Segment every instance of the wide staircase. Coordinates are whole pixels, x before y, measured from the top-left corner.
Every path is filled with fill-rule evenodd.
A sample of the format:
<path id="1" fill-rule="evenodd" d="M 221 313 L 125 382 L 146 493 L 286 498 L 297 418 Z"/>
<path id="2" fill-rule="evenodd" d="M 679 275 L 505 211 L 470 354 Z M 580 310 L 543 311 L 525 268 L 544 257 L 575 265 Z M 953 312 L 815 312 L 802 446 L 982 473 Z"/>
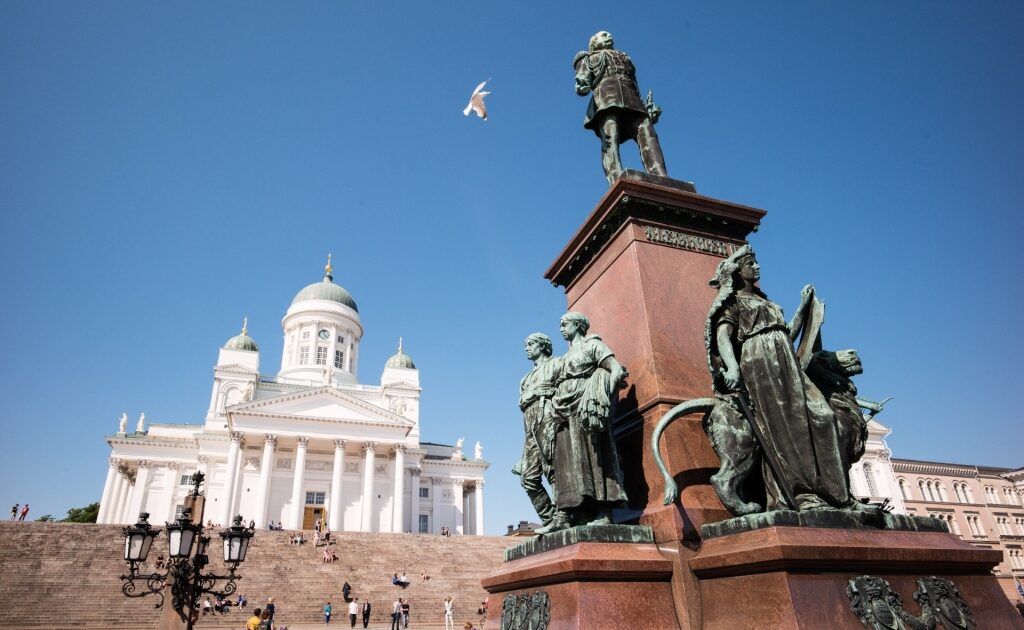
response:
<path id="1" fill-rule="evenodd" d="M 372 604 L 371 628 L 388 627 L 392 603 L 400 596 L 410 601 L 410 628 L 443 626 L 443 600 L 450 595 L 456 601 L 456 619 L 479 621 L 476 611 L 486 594 L 480 585 L 481 578 L 495 571 L 502 562 L 504 548 L 522 541 L 514 537 L 441 536 L 421 534 L 386 534 L 333 532 L 329 548 L 339 557 L 335 563 L 322 563 L 323 546 L 313 549 L 311 532 L 304 532 L 309 542 L 300 546 L 290 544 L 291 533 L 260 530 L 255 535 L 246 560 L 239 568 L 238 591 L 250 601 L 247 609 L 200 617 L 198 628 L 241 628 L 252 610 L 273 596 L 279 625 L 323 623 L 322 608 L 330 600 L 335 623 L 347 623 L 347 605 L 342 598 L 342 585 L 347 581 L 352 587 L 351 595 Z M 7 628 L 114 628 L 127 630 L 155 628 L 160 612 L 153 608 L 159 597 L 130 598 L 123 595 L 120 576 L 126 572 L 120 526 L 84 524 L 0 522 L 0 605 Z M 219 535 L 214 534 L 209 553 L 213 572 L 224 573 Z M 158 555 L 166 555 L 166 532 L 155 540 L 145 572 L 154 572 L 152 563 Z M 391 585 L 391 575 L 405 571 L 411 582 L 407 589 Z M 424 569 L 431 578 L 425 582 L 419 577 Z"/>

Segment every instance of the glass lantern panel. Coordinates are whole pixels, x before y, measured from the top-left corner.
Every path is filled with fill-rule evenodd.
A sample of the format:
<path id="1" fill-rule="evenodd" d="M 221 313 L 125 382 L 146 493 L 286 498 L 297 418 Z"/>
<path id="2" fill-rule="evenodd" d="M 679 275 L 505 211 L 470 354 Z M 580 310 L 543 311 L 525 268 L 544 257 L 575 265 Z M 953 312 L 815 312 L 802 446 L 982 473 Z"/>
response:
<path id="1" fill-rule="evenodd" d="M 190 555 L 194 541 L 195 536 L 195 532 L 189 529 L 181 529 L 181 538 L 180 551 L 181 557 L 186 557 Z"/>
<path id="2" fill-rule="evenodd" d="M 155 537 L 154 535 L 145 535 L 143 537 L 142 546 L 140 552 L 140 560 L 145 560 L 148 556 Z"/>

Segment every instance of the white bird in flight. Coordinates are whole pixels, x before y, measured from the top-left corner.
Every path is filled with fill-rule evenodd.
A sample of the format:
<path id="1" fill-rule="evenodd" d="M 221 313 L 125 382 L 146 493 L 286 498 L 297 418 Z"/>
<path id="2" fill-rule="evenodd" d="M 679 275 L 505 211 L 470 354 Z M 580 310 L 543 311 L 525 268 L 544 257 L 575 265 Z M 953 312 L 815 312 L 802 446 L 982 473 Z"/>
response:
<path id="1" fill-rule="evenodd" d="M 490 92 L 482 91 L 485 85 L 491 79 L 488 79 L 478 85 L 472 95 L 467 106 L 463 112 L 467 117 L 472 110 L 482 119 L 487 120 L 487 113 L 486 106 L 484 102 L 484 97 L 490 94 Z"/>

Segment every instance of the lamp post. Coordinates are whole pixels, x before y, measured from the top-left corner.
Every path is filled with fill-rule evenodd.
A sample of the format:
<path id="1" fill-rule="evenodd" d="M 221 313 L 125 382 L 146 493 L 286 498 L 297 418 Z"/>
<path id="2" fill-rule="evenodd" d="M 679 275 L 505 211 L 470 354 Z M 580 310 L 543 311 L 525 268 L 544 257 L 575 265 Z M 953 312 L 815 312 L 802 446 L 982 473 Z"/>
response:
<path id="1" fill-rule="evenodd" d="M 130 597 L 140 597 L 156 594 L 159 599 L 154 607 L 161 608 L 165 602 L 165 590 L 171 589 L 171 609 L 165 609 L 163 627 L 184 625 L 191 630 L 197 618 L 200 598 L 204 593 L 228 597 L 237 589 L 236 581 L 243 578 L 235 573 L 239 564 L 244 561 L 255 525 L 243 526 L 241 516 L 236 516 L 231 527 L 220 533 L 223 543 L 224 561 L 228 571 L 226 575 L 202 572 L 209 563 L 207 549 L 211 540 L 203 531 L 204 501 L 200 487 L 204 479 L 203 473 L 198 471 L 191 476 L 193 488 L 189 495 L 186 509 L 175 523 L 166 523 L 168 543 L 168 561 L 164 572 L 142 573 L 139 568 L 145 561 L 160 530 L 152 528 L 148 520 L 148 513 L 141 513 L 139 523 L 123 528 L 125 544 L 124 558 L 130 568 L 128 574 L 120 576 L 123 595 Z M 198 518 L 193 518 L 193 509 L 198 505 Z M 222 588 L 217 588 L 218 581 L 225 581 Z"/>

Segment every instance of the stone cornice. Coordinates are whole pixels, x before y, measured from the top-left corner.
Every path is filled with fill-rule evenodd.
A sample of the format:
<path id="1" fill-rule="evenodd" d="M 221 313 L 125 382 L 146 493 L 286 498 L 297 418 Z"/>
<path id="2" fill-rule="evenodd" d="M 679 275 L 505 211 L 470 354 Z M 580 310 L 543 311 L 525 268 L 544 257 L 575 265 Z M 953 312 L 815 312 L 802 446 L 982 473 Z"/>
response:
<path id="1" fill-rule="evenodd" d="M 229 419 L 236 415 L 250 415 L 267 414 L 274 416 L 291 419 L 318 419 L 336 422 L 354 422 L 350 420 L 340 420 L 332 418 L 318 418 L 310 416 L 269 412 L 259 410 L 285 403 L 316 397 L 327 396 L 335 398 L 339 403 L 348 404 L 354 407 L 388 420 L 393 424 L 403 425 L 409 429 L 414 427 L 415 423 L 384 408 L 370 404 L 359 398 L 343 392 L 329 386 L 322 386 L 299 392 L 290 393 L 270 398 L 254 400 L 234 405 L 225 410 Z M 384 422 L 373 423 L 373 425 L 388 424 Z"/>
<path id="2" fill-rule="evenodd" d="M 918 474 L 952 476 L 973 478 L 977 479 L 979 476 L 978 468 L 974 466 L 969 466 L 931 462 L 922 462 L 893 459 L 891 461 L 894 472 Z"/>

